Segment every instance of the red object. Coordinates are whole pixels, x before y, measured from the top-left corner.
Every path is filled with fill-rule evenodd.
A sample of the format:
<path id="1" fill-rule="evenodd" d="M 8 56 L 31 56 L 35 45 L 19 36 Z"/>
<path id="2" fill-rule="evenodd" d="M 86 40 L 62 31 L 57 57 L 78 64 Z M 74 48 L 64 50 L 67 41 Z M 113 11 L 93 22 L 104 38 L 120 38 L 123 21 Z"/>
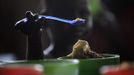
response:
<path id="1" fill-rule="evenodd" d="M 36 68 L 30 66 L 29 68 L 29 66 L 25 66 L 13 67 L 14 66 L 10 67 L 11 66 L 7 67 L 0 67 L 0 75 L 43 75 L 43 72 L 42 71 L 44 70 L 40 71 Z"/>
<path id="2" fill-rule="evenodd" d="M 105 74 L 104 72 L 104 75 L 134 75 L 134 69 L 123 69 L 121 70 L 117 70 L 113 71 L 115 70 L 109 71 L 108 70 Z"/>

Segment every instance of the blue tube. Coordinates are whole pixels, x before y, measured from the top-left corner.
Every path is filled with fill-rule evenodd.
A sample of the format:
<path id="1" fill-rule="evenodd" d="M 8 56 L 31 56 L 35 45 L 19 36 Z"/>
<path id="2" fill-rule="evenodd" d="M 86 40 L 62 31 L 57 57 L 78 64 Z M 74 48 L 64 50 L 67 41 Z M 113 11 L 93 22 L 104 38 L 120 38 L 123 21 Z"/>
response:
<path id="1" fill-rule="evenodd" d="M 79 25 L 85 23 L 85 19 L 77 18 L 74 20 L 72 20 L 64 19 L 52 16 L 44 16 L 40 15 L 39 18 L 49 19 L 58 21 L 70 24 L 71 25 Z"/>

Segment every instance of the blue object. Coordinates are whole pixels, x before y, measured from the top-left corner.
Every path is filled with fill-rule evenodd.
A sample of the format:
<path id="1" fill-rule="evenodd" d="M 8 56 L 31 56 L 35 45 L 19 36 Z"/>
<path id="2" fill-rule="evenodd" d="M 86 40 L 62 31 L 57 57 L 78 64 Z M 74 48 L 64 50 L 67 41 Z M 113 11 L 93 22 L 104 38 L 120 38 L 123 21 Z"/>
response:
<path id="1" fill-rule="evenodd" d="M 39 18 L 49 19 L 58 21 L 66 23 L 73 25 L 77 25 L 85 23 L 85 19 L 77 18 L 74 20 L 72 20 L 64 19 L 52 16 L 44 16 L 40 15 Z"/>

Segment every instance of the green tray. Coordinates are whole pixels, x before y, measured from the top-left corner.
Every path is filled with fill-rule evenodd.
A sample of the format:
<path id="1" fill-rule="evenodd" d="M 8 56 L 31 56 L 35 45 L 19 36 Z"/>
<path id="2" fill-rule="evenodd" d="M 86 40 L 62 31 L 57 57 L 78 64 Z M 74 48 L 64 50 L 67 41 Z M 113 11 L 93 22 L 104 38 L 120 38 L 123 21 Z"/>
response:
<path id="1" fill-rule="evenodd" d="M 24 61 L 26 60 L 20 61 L 16 61 L 3 64 L 4 65 L 21 64 L 39 64 L 43 66 L 44 70 L 43 73 L 44 71 L 44 75 L 100 75 L 100 72 L 99 71 L 102 66 L 111 65 L 119 64 L 120 62 L 120 56 L 115 54 L 104 54 L 104 58 L 99 58 L 83 59 L 50 59 L 40 60 L 36 60 Z"/>

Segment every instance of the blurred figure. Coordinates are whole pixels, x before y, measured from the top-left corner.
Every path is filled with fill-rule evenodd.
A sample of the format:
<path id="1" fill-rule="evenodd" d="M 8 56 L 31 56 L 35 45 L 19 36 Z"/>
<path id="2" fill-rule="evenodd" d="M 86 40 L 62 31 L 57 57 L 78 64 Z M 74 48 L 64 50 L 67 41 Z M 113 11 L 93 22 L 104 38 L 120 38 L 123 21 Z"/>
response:
<path id="1" fill-rule="evenodd" d="M 118 24 L 114 15 L 103 2 L 104 1 L 98 0 L 91 0 L 91 3 L 90 4 L 91 10 L 90 10 L 93 17 L 93 25 L 92 30 L 90 35 L 89 33 L 89 41 L 90 41 L 92 46 L 94 50 L 97 50 L 103 53 L 117 53 L 115 54 L 119 53 L 120 47 L 122 46 L 122 42 L 120 38 L 120 34 L 119 32 L 120 30 Z"/>
<path id="2" fill-rule="evenodd" d="M 134 30 L 134 24 L 133 26 L 134 22 L 133 20 L 134 14 L 133 15 L 134 11 L 134 2 L 131 0 L 117 0 L 119 1 L 115 0 L 103 0 L 107 6 L 115 15 L 119 24 L 120 32 L 120 34 L 123 36 L 119 38 L 122 39 L 122 44 L 123 44 L 125 45 L 121 46 L 120 50 L 120 54 L 122 59 L 128 61 L 134 61 L 134 55 L 133 57 L 134 53 L 133 51 L 134 49 L 134 43 L 133 45 L 134 39 L 134 34 L 133 36 Z"/>

